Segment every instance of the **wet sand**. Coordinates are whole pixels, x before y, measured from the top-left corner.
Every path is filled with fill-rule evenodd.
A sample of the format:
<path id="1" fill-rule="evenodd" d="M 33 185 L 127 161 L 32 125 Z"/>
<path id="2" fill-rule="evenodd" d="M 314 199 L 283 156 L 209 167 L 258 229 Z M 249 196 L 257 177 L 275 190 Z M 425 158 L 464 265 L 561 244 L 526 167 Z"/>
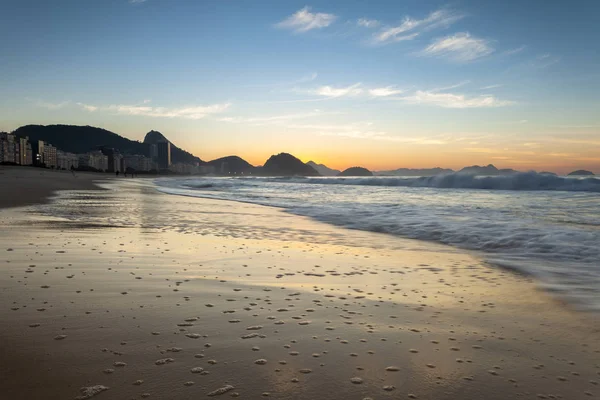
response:
<path id="1" fill-rule="evenodd" d="M 530 278 L 493 268 L 474 256 L 445 247 L 372 233 L 343 230 L 267 207 L 160 194 L 146 182 L 122 181 L 101 184 L 107 191 L 66 191 L 50 203 L 0 212 L 0 279 L 2 359 L 0 366 L 0 394 L 6 399 L 195 399 L 199 398 L 350 399 L 597 399 L 600 392 L 600 327 L 597 316 L 575 312 L 538 289 Z"/>
<path id="2" fill-rule="evenodd" d="M 94 184 L 95 181 L 103 181 L 111 179 L 112 175 L 107 174 L 84 172 L 58 171 L 40 168 L 28 167 L 4 166 L 0 165 L 0 208 L 16 207 L 47 202 L 54 194 L 57 190 L 97 190 L 100 188 Z"/>

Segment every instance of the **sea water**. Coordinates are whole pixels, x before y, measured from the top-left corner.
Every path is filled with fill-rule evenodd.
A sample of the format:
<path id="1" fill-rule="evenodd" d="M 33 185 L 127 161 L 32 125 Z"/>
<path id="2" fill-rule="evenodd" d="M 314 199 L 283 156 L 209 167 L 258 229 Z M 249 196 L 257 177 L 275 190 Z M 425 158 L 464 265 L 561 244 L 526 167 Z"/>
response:
<path id="1" fill-rule="evenodd" d="M 575 178 L 532 173 L 481 177 L 456 173 L 430 177 L 392 177 L 336 178 L 201 177 L 156 179 L 160 191 L 173 194 L 239 201 L 283 208 L 288 212 L 346 228 L 377 232 L 409 238 L 440 243 L 476 252 L 493 265 L 516 270 L 533 276 L 546 288 L 579 308 L 600 312 L 600 178 Z"/>

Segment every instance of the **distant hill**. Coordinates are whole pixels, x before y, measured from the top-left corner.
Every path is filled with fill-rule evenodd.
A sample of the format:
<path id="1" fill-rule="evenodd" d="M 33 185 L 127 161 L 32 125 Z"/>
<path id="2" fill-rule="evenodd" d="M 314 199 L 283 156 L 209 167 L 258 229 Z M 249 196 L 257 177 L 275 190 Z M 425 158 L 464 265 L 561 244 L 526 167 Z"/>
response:
<path id="1" fill-rule="evenodd" d="M 544 175 L 548 175 L 557 176 L 557 174 L 553 172 L 545 171 L 541 171 L 543 172 L 539 172 L 539 174 Z"/>
<path id="2" fill-rule="evenodd" d="M 318 164 L 312 161 L 305 163 L 310 166 L 317 171 L 320 175 L 325 176 L 337 176 L 341 171 L 334 169 L 332 169 L 323 164 Z"/>
<path id="3" fill-rule="evenodd" d="M 207 163 L 215 168 L 216 173 L 235 174 L 246 174 L 255 172 L 256 168 L 241 158 L 237 156 L 228 156 L 213 160 Z"/>
<path id="4" fill-rule="evenodd" d="M 587 170 L 577 170 L 568 174 L 568 176 L 592 176 L 596 175 L 592 172 Z"/>
<path id="5" fill-rule="evenodd" d="M 279 153 L 281 154 L 271 156 L 260 170 L 260 174 L 264 175 L 279 176 L 319 176 L 319 173 L 312 167 L 304 163 L 292 155 L 287 153 Z"/>
<path id="6" fill-rule="evenodd" d="M 375 175 L 394 176 L 433 176 L 441 174 L 450 173 L 455 172 L 451 169 L 447 169 L 436 167 L 437 168 L 423 169 L 416 169 L 400 168 L 395 170 L 383 171 L 378 171 L 374 172 Z"/>
<path id="7" fill-rule="evenodd" d="M 12 133 L 19 137 L 29 137 L 30 141 L 42 140 L 51 144 L 61 150 L 74 153 L 84 153 L 96 149 L 101 146 L 104 146 L 119 149 L 122 153 L 131 154 L 147 154 L 147 146 L 140 142 L 130 140 L 110 131 L 96 127 L 86 126 L 58 125 L 27 125 L 19 128 Z"/>
<path id="8" fill-rule="evenodd" d="M 90 126 L 58 125 L 25 125 L 12 132 L 19 137 L 28 137 L 32 141 L 42 140 L 51 144 L 62 151 L 76 153 L 85 153 L 103 147 L 114 148 L 125 154 L 132 154 L 149 155 L 149 145 L 162 141 L 168 141 L 160 132 L 152 131 L 147 134 L 143 142 L 130 140 L 115 133 L 104 129 Z M 172 163 L 203 163 L 200 159 L 177 147 L 171 143 Z"/>
<path id="9" fill-rule="evenodd" d="M 457 172 L 464 174 L 477 175 L 508 175 L 518 173 L 518 171 L 511 169 L 497 169 L 494 165 L 490 164 L 486 166 L 478 166 L 478 165 L 466 167 Z"/>
<path id="10" fill-rule="evenodd" d="M 373 173 L 367 169 L 362 167 L 351 167 L 338 174 L 338 176 L 354 177 L 365 176 L 373 176 Z"/>
<path id="11" fill-rule="evenodd" d="M 170 142 L 171 144 L 171 157 L 172 163 L 201 164 L 205 163 L 199 158 L 184 150 L 179 148 L 171 142 L 160 132 L 152 130 L 146 134 L 145 138 L 143 143 L 147 145 L 160 143 L 161 142 Z"/>

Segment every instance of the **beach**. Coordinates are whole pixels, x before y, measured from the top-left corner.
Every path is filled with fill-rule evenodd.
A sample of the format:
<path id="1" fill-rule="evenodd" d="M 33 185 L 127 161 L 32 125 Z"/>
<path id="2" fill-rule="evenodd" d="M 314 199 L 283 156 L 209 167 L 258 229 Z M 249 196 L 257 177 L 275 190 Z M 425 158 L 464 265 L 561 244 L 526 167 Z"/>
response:
<path id="1" fill-rule="evenodd" d="M 172 195 L 159 192 L 149 179 L 108 179 L 108 175 L 45 171 L 31 168 L 0 169 L 0 264 L 2 364 L 0 368 L 0 393 L 6 399 L 191 399 L 217 397 L 292 399 L 591 399 L 600 397 L 600 324 L 597 314 L 580 312 L 538 288 L 533 278 L 492 266 L 474 254 L 443 245 L 333 226 L 275 208 L 237 202 Z"/>

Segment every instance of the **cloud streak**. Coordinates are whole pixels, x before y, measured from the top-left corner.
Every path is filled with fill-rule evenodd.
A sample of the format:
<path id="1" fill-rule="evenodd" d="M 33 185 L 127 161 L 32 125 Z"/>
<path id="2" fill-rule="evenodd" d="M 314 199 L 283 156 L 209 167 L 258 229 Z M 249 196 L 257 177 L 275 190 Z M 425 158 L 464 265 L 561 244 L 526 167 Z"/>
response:
<path id="1" fill-rule="evenodd" d="M 322 86 L 309 92 L 309 93 L 320 96 L 328 98 L 335 98 L 355 96 L 359 95 L 363 93 L 363 89 L 360 87 L 362 83 L 357 83 L 350 86 L 344 87 L 335 87 L 327 85 L 326 86 Z"/>
<path id="2" fill-rule="evenodd" d="M 518 54 L 522 52 L 526 49 L 527 46 L 526 45 L 522 45 L 522 46 L 516 48 L 510 49 L 504 52 L 503 53 L 503 54 L 508 56 Z"/>
<path id="3" fill-rule="evenodd" d="M 310 11 L 310 7 L 307 6 L 298 11 L 282 21 L 276 24 L 276 27 L 284 29 L 290 29 L 298 33 L 306 32 L 315 29 L 319 29 L 327 27 L 337 20 L 337 16 L 333 14 L 323 13 L 313 13 Z"/>
<path id="4" fill-rule="evenodd" d="M 155 107 L 144 105 L 129 105 L 123 104 L 117 105 L 99 106 L 80 103 L 76 103 L 81 107 L 88 112 L 105 111 L 120 115 L 142 116 L 158 118 L 178 118 L 198 120 L 214 114 L 222 113 L 228 109 L 231 105 L 230 103 L 215 104 L 206 106 L 198 106 L 196 105 L 178 108 L 160 107 Z M 148 104 L 145 100 L 143 104 Z"/>
<path id="5" fill-rule="evenodd" d="M 57 103 L 48 102 L 40 99 L 36 99 L 26 98 L 26 100 L 34 103 L 36 107 L 47 108 L 45 109 L 52 110 L 56 110 L 61 109 L 71 104 L 71 102 L 69 101 L 65 101 Z"/>
<path id="6" fill-rule="evenodd" d="M 373 43 L 378 44 L 387 44 L 401 41 L 414 39 L 420 32 L 440 27 L 447 27 L 465 16 L 446 9 L 440 9 L 430 13 L 425 19 L 416 19 L 406 16 L 400 25 L 385 27 L 373 36 Z"/>
<path id="7" fill-rule="evenodd" d="M 379 26 L 380 24 L 380 22 L 373 19 L 361 18 L 357 20 L 357 25 L 361 27 L 370 28 L 375 28 Z"/>
<path id="8" fill-rule="evenodd" d="M 437 107 L 460 109 L 471 108 L 489 108 L 509 106 L 515 103 L 511 101 L 501 100 L 491 95 L 487 95 L 472 97 L 468 97 L 462 94 L 445 93 L 441 93 L 430 91 L 425 91 L 417 90 L 413 95 L 401 97 L 400 99 L 410 104 L 424 105 L 439 106 Z"/>
<path id="9" fill-rule="evenodd" d="M 423 56 L 447 58 L 453 61 L 460 62 L 470 62 L 489 55 L 494 52 L 494 48 L 491 47 L 488 41 L 471 35 L 467 32 L 456 33 L 456 34 L 438 38 L 436 39 L 419 54 Z"/>
<path id="10" fill-rule="evenodd" d="M 376 130 L 373 126 L 373 122 L 356 122 L 358 123 L 326 125 L 316 124 L 300 124 L 286 125 L 286 128 L 309 131 L 313 134 L 324 136 L 329 136 L 359 139 L 365 139 L 381 141 L 427 145 L 441 145 L 447 142 L 441 138 L 435 137 L 430 138 L 426 137 L 411 137 L 393 136 L 384 131 Z"/>
<path id="11" fill-rule="evenodd" d="M 310 112 L 290 114 L 286 114 L 263 117 L 227 117 L 216 119 L 221 122 L 242 123 L 251 124 L 257 126 L 278 124 L 293 120 L 320 117 L 326 115 L 338 115 L 342 113 L 338 112 L 323 112 L 319 110 L 315 110 Z"/>
<path id="12" fill-rule="evenodd" d="M 369 91 L 369 95 L 373 97 L 386 97 L 400 94 L 404 92 L 404 90 L 396 88 L 395 86 L 389 86 L 385 87 L 370 89 Z"/>

